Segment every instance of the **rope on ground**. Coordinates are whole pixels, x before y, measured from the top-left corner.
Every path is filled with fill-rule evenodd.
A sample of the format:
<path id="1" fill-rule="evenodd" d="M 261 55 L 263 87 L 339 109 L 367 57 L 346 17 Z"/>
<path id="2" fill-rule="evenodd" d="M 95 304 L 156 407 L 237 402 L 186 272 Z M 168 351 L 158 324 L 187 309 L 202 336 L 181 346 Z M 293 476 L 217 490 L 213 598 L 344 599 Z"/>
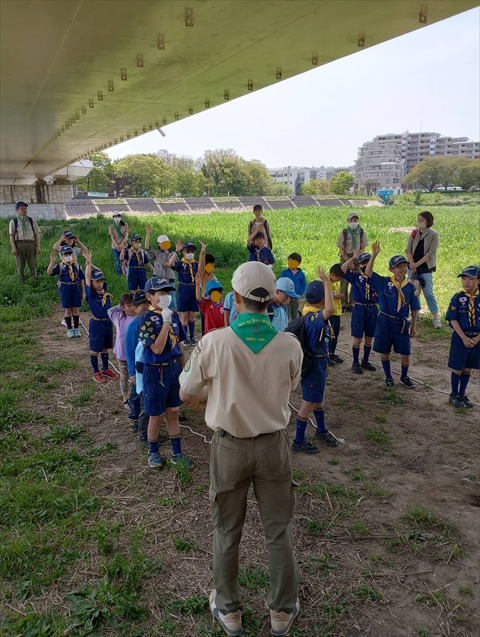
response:
<path id="1" fill-rule="evenodd" d="M 211 441 L 208 440 L 205 435 L 202 434 L 193 430 L 190 426 L 180 424 L 180 427 L 187 429 L 193 434 L 203 438 L 204 442 L 209 445 L 211 444 Z"/>
<path id="2" fill-rule="evenodd" d="M 450 392 L 437 388 L 421 380 L 415 378 L 411 376 L 409 376 L 411 380 L 418 384 L 438 392 L 449 396 Z M 338 351 L 339 351 L 353 357 L 352 353 L 346 350 L 337 347 Z M 401 377 L 401 372 L 393 369 L 391 371 Z M 473 405 L 480 406 L 480 404 L 473 401 Z"/>
<path id="3" fill-rule="evenodd" d="M 345 444 L 345 439 L 341 438 L 338 438 L 330 429 L 329 431 L 330 433 L 335 439 L 338 443 Z M 316 429 L 317 429 L 317 427 L 313 420 L 310 418 L 306 419 L 310 425 Z M 289 406 L 291 410 L 298 414 L 299 409 L 298 411 L 289 401 Z"/>

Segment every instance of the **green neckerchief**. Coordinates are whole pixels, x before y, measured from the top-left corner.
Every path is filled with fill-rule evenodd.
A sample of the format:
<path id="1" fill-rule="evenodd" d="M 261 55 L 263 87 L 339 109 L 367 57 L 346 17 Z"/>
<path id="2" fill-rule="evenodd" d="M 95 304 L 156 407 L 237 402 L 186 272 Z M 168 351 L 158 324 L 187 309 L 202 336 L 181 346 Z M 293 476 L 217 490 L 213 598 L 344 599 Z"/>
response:
<path id="1" fill-rule="evenodd" d="M 238 315 L 235 321 L 230 326 L 235 333 L 251 350 L 255 355 L 259 352 L 274 338 L 278 331 L 272 324 L 267 315 L 263 314 L 243 313 Z"/>
<path id="2" fill-rule="evenodd" d="M 118 238 L 123 238 L 122 229 L 122 222 L 120 221 L 117 225 L 115 221 L 113 221 L 113 225 L 117 233 Z"/>
<path id="3" fill-rule="evenodd" d="M 22 228 L 22 236 L 24 236 L 25 237 L 27 233 L 27 216 L 25 216 L 25 218 L 20 217 L 17 212 L 17 217 L 21 224 Z"/>
<path id="4" fill-rule="evenodd" d="M 352 236 L 353 250 L 355 252 L 357 248 L 356 244 L 357 242 L 357 237 L 359 233 L 360 226 L 357 226 L 354 231 L 349 227 L 348 226 L 347 230 L 351 235 Z"/>

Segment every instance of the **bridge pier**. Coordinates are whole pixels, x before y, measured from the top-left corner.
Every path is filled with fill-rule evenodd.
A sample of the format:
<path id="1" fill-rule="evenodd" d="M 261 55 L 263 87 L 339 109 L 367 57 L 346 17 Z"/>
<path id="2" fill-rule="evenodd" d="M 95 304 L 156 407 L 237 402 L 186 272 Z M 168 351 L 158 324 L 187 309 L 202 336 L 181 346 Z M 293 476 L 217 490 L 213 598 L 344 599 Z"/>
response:
<path id="1" fill-rule="evenodd" d="M 0 218 L 15 217 L 15 203 L 19 201 L 23 201 L 28 204 L 28 215 L 33 218 L 38 219 L 61 220 L 66 218 L 65 204 L 69 202 L 74 196 L 74 190 L 72 184 L 52 185 L 48 185 L 43 181 L 38 181 L 33 185 L 0 185 Z"/>

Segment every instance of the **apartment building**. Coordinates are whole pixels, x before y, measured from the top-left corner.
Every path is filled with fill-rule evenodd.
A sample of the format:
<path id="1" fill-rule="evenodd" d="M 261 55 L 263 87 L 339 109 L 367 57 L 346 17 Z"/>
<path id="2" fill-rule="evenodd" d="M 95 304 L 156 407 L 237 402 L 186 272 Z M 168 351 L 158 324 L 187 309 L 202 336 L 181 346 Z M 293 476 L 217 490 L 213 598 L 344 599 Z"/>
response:
<path id="1" fill-rule="evenodd" d="M 417 163 L 429 157 L 440 156 L 456 156 L 480 159 L 480 142 L 475 142 L 465 137 L 457 138 L 442 136 L 437 133 L 428 132 L 412 133 L 406 132 L 399 134 L 389 134 L 377 136 L 371 141 L 364 143 L 359 150 L 355 168 L 355 176 L 358 187 L 364 187 L 367 179 L 375 181 L 374 191 L 384 188 L 400 187 L 403 176 L 410 172 Z"/>
<path id="2" fill-rule="evenodd" d="M 312 179 L 326 179 L 327 175 L 325 167 L 302 167 L 288 166 L 286 167 L 272 168 L 268 169 L 269 174 L 271 175 L 275 183 L 286 184 L 289 188 L 291 193 L 298 195 L 300 194 L 300 190 L 302 185 L 309 182 Z"/>

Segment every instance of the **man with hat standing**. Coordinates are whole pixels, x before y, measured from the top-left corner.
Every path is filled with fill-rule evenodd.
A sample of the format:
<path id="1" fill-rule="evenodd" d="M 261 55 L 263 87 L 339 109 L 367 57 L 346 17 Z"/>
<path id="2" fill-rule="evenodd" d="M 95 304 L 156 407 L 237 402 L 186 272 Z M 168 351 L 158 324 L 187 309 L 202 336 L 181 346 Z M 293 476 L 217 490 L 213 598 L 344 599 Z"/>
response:
<path id="1" fill-rule="evenodd" d="M 28 263 L 30 274 L 32 278 L 36 278 L 37 274 L 37 256 L 40 255 L 40 230 L 36 221 L 27 215 L 28 204 L 22 201 L 20 201 L 15 204 L 16 217 L 10 221 L 9 228 L 9 235 L 12 251 L 16 258 L 17 274 L 23 283 L 24 277 L 25 264 Z"/>
<path id="2" fill-rule="evenodd" d="M 291 522 L 294 512 L 295 498 L 292 485 L 290 443 L 286 428 L 290 419 L 289 401 L 290 393 L 297 385 L 301 374 L 302 354 L 299 342 L 291 335 L 277 331 L 266 314 L 268 305 L 275 296 L 277 285 L 274 273 L 264 264 L 257 262 L 243 263 L 235 272 L 232 281 L 237 318 L 230 327 L 206 334 L 196 346 L 180 377 L 180 396 L 183 401 L 195 403 L 195 398 L 208 390 L 205 420 L 214 433 L 210 449 L 210 497 L 214 527 L 213 552 L 213 571 L 214 589 L 210 596 L 210 609 L 229 635 L 240 635 L 242 631 L 242 597 L 238 581 L 238 553 L 246 511 L 248 491 L 252 483 L 259 508 L 269 556 L 271 588 L 268 600 L 273 635 L 286 635 L 299 609 L 297 596 L 298 574 L 293 548 Z"/>
<path id="3" fill-rule="evenodd" d="M 367 235 L 359 224 L 359 215 L 355 212 L 351 212 L 347 218 L 347 228 L 343 229 L 338 238 L 337 244 L 342 264 L 352 258 L 355 252 L 359 250 L 363 253 L 368 243 Z M 348 281 L 343 277 L 340 287 L 340 293 L 344 295 L 342 301 L 342 307 L 343 311 L 352 311 L 353 303 L 351 296 L 351 289 Z M 351 269 L 355 269 L 355 265 L 352 263 Z"/>

